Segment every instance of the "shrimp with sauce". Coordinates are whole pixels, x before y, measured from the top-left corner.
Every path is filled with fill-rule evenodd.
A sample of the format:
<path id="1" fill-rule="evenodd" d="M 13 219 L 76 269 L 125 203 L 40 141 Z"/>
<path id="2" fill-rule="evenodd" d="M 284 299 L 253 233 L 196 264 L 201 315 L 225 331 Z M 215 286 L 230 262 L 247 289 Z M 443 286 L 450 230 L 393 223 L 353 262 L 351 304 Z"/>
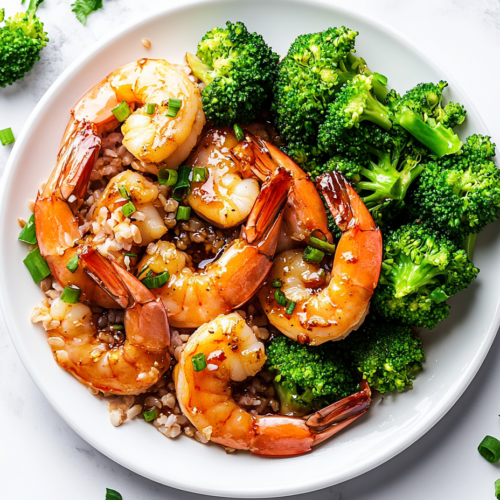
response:
<path id="1" fill-rule="evenodd" d="M 218 318 L 199 328 L 189 339 L 174 370 L 174 377 L 178 402 L 184 414 L 199 431 L 208 439 L 223 446 L 241 450 L 249 450 L 255 454 L 270 456 L 284 456 L 295 455 L 311 451 L 311 447 L 317 445 L 346 427 L 368 410 L 371 400 L 371 392 L 365 380 L 361 384 L 360 391 L 317 412 L 305 419 L 288 416 L 276 416 L 252 415 L 238 405 L 232 396 L 231 383 L 242 381 L 257 374 L 262 368 L 266 359 L 263 344 L 258 341 L 253 331 L 239 314 L 235 312 Z"/>

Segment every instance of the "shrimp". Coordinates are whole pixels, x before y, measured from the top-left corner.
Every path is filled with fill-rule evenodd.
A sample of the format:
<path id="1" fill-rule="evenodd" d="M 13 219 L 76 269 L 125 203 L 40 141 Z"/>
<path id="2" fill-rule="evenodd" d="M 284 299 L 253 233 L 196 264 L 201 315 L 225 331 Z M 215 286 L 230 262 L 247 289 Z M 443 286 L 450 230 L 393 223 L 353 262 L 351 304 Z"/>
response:
<path id="1" fill-rule="evenodd" d="M 317 345 L 330 340 L 341 340 L 361 325 L 368 312 L 370 300 L 379 278 L 382 258 L 382 243 L 381 232 L 376 226 L 369 212 L 357 194 L 340 173 L 324 173 L 317 180 L 318 190 L 322 193 L 342 233 L 334 258 L 330 280 L 328 284 L 319 265 L 303 262 L 301 250 L 289 250 L 277 256 L 267 280 L 258 293 L 259 300 L 270 322 L 288 337 L 306 344 Z M 294 302 L 295 306 L 291 314 L 287 314 L 287 307 L 281 305 L 276 301 L 275 294 L 276 289 L 272 287 L 273 280 L 280 280 L 284 284 L 281 288 L 287 299 Z"/>
<path id="2" fill-rule="evenodd" d="M 200 327 L 189 339 L 174 370 L 174 377 L 178 402 L 184 414 L 203 435 L 212 441 L 224 446 L 242 450 L 249 450 L 255 454 L 271 456 L 295 455 L 311 451 L 311 447 L 320 443 L 343 429 L 367 411 L 371 400 L 371 393 L 367 383 L 363 381 L 359 392 L 327 407 L 305 419 L 286 416 L 255 416 L 240 408 L 232 397 L 230 385 L 256 375 L 262 368 L 266 359 L 263 344 L 258 341 L 253 331 L 239 314 L 235 312 L 218 318 Z M 196 362 L 201 359 L 207 366 L 200 370 Z"/>
<path id="3" fill-rule="evenodd" d="M 239 144 L 233 131 L 226 127 L 221 128 L 212 128 L 205 133 L 194 152 L 189 156 L 187 163 L 195 167 L 203 167 L 207 169 L 208 177 L 205 181 L 192 183 L 191 191 L 186 200 L 199 216 L 221 228 L 229 228 L 239 225 L 247 218 L 260 191 L 259 183 L 249 170 L 244 168 L 245 164 L 232 155 L 232 149 Z"/>
<path id="4" fill-rule="evenodd" d="M 263 188 L 264 193 L 271 188 L 275 194 L 264 206 L 257 202 L 254 211 L 250 216 L 252 220 L 257 220 L 263 229 L 261 237 L 250 243 L 244 235 L 230 243 L 219 258 L 202 269 L 195 271 L 186 265 L 186 254 L 177 250 L 172 243 L 164 242 L 157 244 L 153 254 L 144 256 L 138 267 L 144 273 L 148 268 L 157 273 L 168 271 L 170 275 L 169 281 L 162 287 L 154 290 L 155 295 L 161 298 L 167 311 L 171 325 L 180 328 L 196 328 L 221 314 L 225 314 L 239 307 L 250 299 L 260 286 L 271 268 L 280 230 L 282 215 L 281 207 L 285 204 L 289 174 L 282 168 Z"/>
<path id="5" fill-rule="evenodd" d="M 176 167 L 188 156 L 204 126 L 205 122 L 200 91 L 181 68 L 162 59 L 142 59 L 120 67 L 96 85 L 82 97 L 72 110 L 73 119 L 68 126 L 63 143 L 71 132 L 72 122 L 84 120 L 93 124 L 99 134 L 114 129 L 120 124 L 111 110 L 125 100 L 131 108 L 138 106 L 122 124 L 123 144 L 132 155 L 145 163 L 159 163 L 167 159 L 167 168 Z M 181 107 L 174 117 L 166 116 L 170 98 L 181 100 Z M 148 114 L 145 106 L 149 103 L 155 103 L 154 114 Z"/>
<path id="6" fill-rule="evenodd" d="M 100 335 L 93 320 L 91 308 L 80 302 L 70 304 L 56 298 L 50 306 L 51 325 L 52 329 L 48 330 L 48 342 L 57 363 L 86 386 L 108 393 L 123 395 L 142 393 L 157 382 L 170 365 L 168 349 L 170 342 L 170 334 L 166 312 L 163 306 L 143 284 L 112 260 L 107 260 L 93 249 L 86 247 L 81 255 L 85 270 L 110 296 L 115 304 L 125 309 L 124 330 L 126 339 L 122 342 L 115 342 Z"/>

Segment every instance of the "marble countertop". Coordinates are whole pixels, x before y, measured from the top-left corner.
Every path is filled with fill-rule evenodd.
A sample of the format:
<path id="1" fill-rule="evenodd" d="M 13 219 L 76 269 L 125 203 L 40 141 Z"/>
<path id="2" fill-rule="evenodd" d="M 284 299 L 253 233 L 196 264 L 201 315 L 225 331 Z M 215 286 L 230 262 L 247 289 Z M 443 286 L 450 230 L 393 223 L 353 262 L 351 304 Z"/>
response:
<path id="1" fill-rule="evenodd" d="M 17 355 L 1 317 L 0 331 L 0 498 L 67 500 L 104 500 L 106 486 L 119 491 L 125 500 L 152 500 L 167 499 L 202 500 L 200 496 L 182 492 L 154 483 L 125 469 L 106 458 L 76 435 L 54 411 L 32 382 Z M 500 466 L 485 462 L 475 450 L 485 434 L 500 435 L 500 400 L 497 382 L 500 378 L 500 338 L 498 338 L 475 379 L 459 401 L 435 427 L 406 451 L 371 472 L 342 484 L 295 498 L 315 500 L 415 500 L 423 497 L 432 499 L 483 500 L 494 499 L 494 481 L 500 477 Z M 499 104 L 497 98 L 500 73 L 496 60 L 500 42 L 500 2 L 496 0 L 350 0 L 349 7 L 382 20 L 399 30 L 452 74 L 472 100 L 495 139 L 500 142 Z M 70 0 L 46 0 L 39 11 L 51 41 L 42 53 L 42 58 L 24 80 L 6 89 L 0 89 L 0 129 L 11 127 L 17 136 L 35 105 L 57 77 L 78 55 L 114 28 L 150 13 L 171 0 L 149 0 L 145 3 L 128 0 L 104 0 L 104 9 L 90 16 L 86 28 L 79 23 L 70 9 Z M 20 0 L 3 0 L 7 15 L 13 15 L 20 7 Z M 11 149 L 0 146 L 0 175 L 4 170 Z M 337 4 L 346 4 L 340 0 L 331 0 Z"/>

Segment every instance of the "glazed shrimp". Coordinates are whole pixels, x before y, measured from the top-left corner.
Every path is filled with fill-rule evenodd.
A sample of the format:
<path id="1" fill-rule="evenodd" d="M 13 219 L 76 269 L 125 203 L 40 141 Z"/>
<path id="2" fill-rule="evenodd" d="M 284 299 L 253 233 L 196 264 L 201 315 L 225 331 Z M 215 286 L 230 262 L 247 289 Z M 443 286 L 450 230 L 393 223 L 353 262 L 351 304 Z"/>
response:
<path id="1" fill-rule="evenodd" d="M 325 280 L 324 271 L 317 265 L 310 264 L 303 261 L 301 250 L 289 250 L 276 257 L 271 271 L 266 282 L 258 293 L 259 300 L 270 322 L 288 337 L 306 344 L 317 345 L 330 340 L 341 340 L 360 326 L 368 312 L 370 300 L 379 278 L 382 254 L 382 243 L 381 232 L 376 226 L 370 214 L 354 190 L 339 172 L 323 174 L 317 181 L 318 190 L 322 193 L 338 225 L 343 233 L 336 250 L 329 283 Z M 276 302 L 272 281 L 278 278 L 284 284 L 281 288 L 289 301 L 296 302 L 292 314 L 287 314 L 286 308 Z"/>
<path id="2" fill-rule="evenodd" d="M 59 299 L 55 299 L 50 306 L 49 314 L 52 328 L 48 330 L 48 341 L 57 363 L 86 386 L 108 393 L 124 395 L 141 393 L 156 383 L 170 365 L 170 357 L 168 351 L 170 340 L 169 327 L 164 307 L 144 285 L 112 260 L 108 261 L 93 249 L 86 248 L 82 254 L 85 270 L 110 296 L 114 302 L 125 309 L 124 329 L 125 341 L 110 343 L 108 338 L 102 340 L 92 317 L 92 312 L 88 306 L 82 303 L 68 304 Z"/>
<path id="3" fill-rule="evenodd" d="M 143 59 L 121 66 L 87 92 L 74 107 L 72 114 L 75 120 L 80 121 L 84 120 L 94 124 L 99 134 L 115 129 L 119 124 L 111 110 L 125 100 L 131 108 L 137 107 L 122 124 L 123 144 L 132 155 L 147 163 L 159 163 L 166 160 L 169 168 L 176 167 L 185 159 L 196 144 L 197 138 L 203 128 L 205 121 L 199 89 L 188 77 L 182 69 L 162 59 Z M 179 99 L 182 105 L 174 118 L 166 115 L 170 98 Z M 145 105 L 149 103 L 156 104 L 153 115 L 147 114 Z M 72 122 L 70 122 L 63 143 L 70 132 Z"/>
<path id="4" fill-rule="evenodd" d="M 255 454 L 274 456 L 295 455 L 311 451 L 311 447 L 327 439 L 347 426 L 367 411 L 371 400 L 371 393 L 366 381 L 362 382 L 360 391 L 319 411 L 306 419 L 284 416 L 255 416 L 240 408 L 232 397 L 230 384 L 256 375 L 262 368 L 266 359 L 263 344 L 258 341 L 253 331 L 238 313 L 231 314 L 219 317 L 199 328 L 189 339 L 174 370 L 177 398 L 183 413 L 204 436 L 214 442 L 224 446 L 242 450 L 249 450 Z M 196 361 L 205 360 L 205 368 L 195 372 Z"/>
<path id="5" fill-rule="evenodd" d="M 199 216 L 221 228 L 229 228 L 240 224 L 247 218 L 260 191 L 259 183 L 249 170 L 245 168 L 245 163 L 238 160 L 231 152 L 239 144 L 233 131 L 226 127 L 222 128 L 212 128 L 205 133 L 194 152 L 188 157 L 187 164 L 197 167 L 206 167 L 209 178 L 202 182 L 192 183 L 191 192 L 186 200 Z"/>

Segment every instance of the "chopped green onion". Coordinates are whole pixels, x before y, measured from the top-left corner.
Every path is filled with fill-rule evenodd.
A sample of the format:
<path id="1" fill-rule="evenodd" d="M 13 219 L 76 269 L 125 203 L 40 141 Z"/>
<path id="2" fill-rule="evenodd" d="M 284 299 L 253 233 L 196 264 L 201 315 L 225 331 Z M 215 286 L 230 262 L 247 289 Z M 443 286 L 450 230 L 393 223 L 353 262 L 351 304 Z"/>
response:
<path id="1" fill-rule="evenodd" d="M 118 492 L 114 490 L 106 488 L 106 496 L 105 500 L 123 500 L 122 495 Z"/>
<path id="2" fill-rule="evenodd" d="M 76 253 L 69 261 L 66 266 L 67 269 L 71 271 L 69 272 L 75 273 L 79 265 L 79 257 Z"/>
<path id="3" fill-rule="evenodd" d="M 137 257 L 137 255 L 132 253 L 126 253 L 125 255 L 126 257 L 135 258 Z"/>
<path id="4" fill-rule="evenodd" d="M 176 117 L 182 105 L 182 99 L 170 98 L 169 101 L 168 112 L 167 110 L 166 116 L 172 118 Z"/>
<path id="5" fill-rule="evenodd" d="M 122 213 L 125 217 L 128 217 L 136 211 L 134 204 L 130 201 L 123 205 L 121 209 Z"/>
<path id="6" fill-rule="evenodd" d="M 495 481 L 495 493 L 497 500 L 500 500 L 500 479 L 499 479 Z"/>
<path id="7" fill-rule="evenodd" d="M 143 414 L 145 421 L 149 422 L 157 418 L 158 416 L 158 411 L 156 407 L 155 407 L 151 410 L 149 410 L 143 411 Z"/>
<path id="8" fill-rule="evenodd" d="M 126 101 L 122 101 L 120 104 L 111 110 L 119 122 L 123 122 L 131 113 L 130 107 Z"/>
<path id="9" fill-rule="evenodd" d="M 385 76 L 379 73 L 375 72 L 374 75 L 375 78 L 383 85 L 387 85 L 388 81 L 388 78 Z"/>
<path id="10" fill-rule="evenodd" d="M 324 257 L 324 252 L 318 249 L 314 248 L 310 246 L 307 246 L 304 251 L 303 254 L 302 258 L 304 261 L 316 264 L 319 264 Z"/>
<path id="11" fill-rule="evenodd" d="M 203 167 L 194 167 L 193 172 L 193 182 L 203 182 L 207 180 L 208 176 L 208 172 L 207 168 Z"/>
<path id="12" fill-rule="evenodd" d="M 443 302 L 449 298 L 449 296 L 441 289 L 443 288 L 436 288 L 430 295 L 431 300 L 435 303 L 439 303 Z"/>
<path id="13" fill-rule="evenodd" d="M 26 257 L 23 261 L 30 273 L 35 283 L 38 283 L 51 274 L 50 269 L 43 257 L 42 257 L 38 248 L 36 248 L 26 256 Z"/>
<path id="14" fill-rule="evenodd" d="M 238 124 L 234 124 L 234 129 L 236 137 L 239 143 L 241 141 L 244 139 L 244 134 L 242 129 Z"/>
<path id="15" fill-rule="evenodd" d="M 182 220 L 186 221 L 189 220 L 191 213 L 191 207 L 181 206 L 179 206 L 178 209 L 176 217 L 177 220 Z"/>
<path id="16" fill-rule="evenodd" d="M 333 255 L 335 252 L 336 245 L 335 244 L 331 244 L 327 241 L 323 241 L 320 239 L 316 237 L 310 236 L 309 243 L 310 246 L 323 251 L 325 253 Z"/>
<path id="17" fill-rule="evenodd" d="M 29 244 L 36 244 L 37 240 L 35 228 L 35 223 L 34 214 L 32 214 L 30 218 L 26 224 L 22 229 L 18 237 L 18 240 L 25 242 Z"/>
<path id="18" fill-rule="evenodd" d="M 296 304 L 296 302 L 292 301 L 290 301 L 287 307 L 286 312 L 287 315 L 291 315 L 293 312 L 295 308 Z"/>
<path id="19" fill-rule="evenodd" d="M 155 111 L 156 104 L 154 103 L 147 103 L 145 107 L 145 110 L 146 114 L 151 115 L 153 115 Z"/>
<path id="20" fill-rule="evenodd" d="M 479 453 L 488 461 L 492 463 L 497 463 L 500 459 L 500 441 L 495 438 L 490 436 L 486 436 L 482 441 L 478 447 Z"/>
<path id="21" fill-rule="evenodd" d="M 118 331 L 124 331 L 125 327 L 124 329 L 124 324 L 113 324 L 112 326 L 113 330 Z"/>
<path id="22" fill-rule="evenodd" d="M 0 130 L 0 141 L 4 147 L 15 142 L 15 138 L 11 129 L 12 128 L 5 128 L 7 129 Z"/>
<path id="23" fill-rule="evenodd" d="M 142 274 L 148 269 L 148 264 L 146 264 L 140 271 L 138 275 L 137 276 L 138 280 Z"/>
<path id="24" fill-rule="evenodd" d="M 75 304 L 79 301 L 81 294 L 81 290 L 75 286 L 66 286 L 63 291 L 61 295 L 61 300 L 66 303 L 71 304 Z"/>
<path id="25" fill-rule="evenodd" d="M 205 355 L 204 353 L 199 353 L 195 355 L 191 357 L 191 359 L 194 371 L 199 372 L 205 369 L 207 365 Z"/>
<path id="26" fill-rule="evenodd" d="M 191 191 L 191 180 L 192 168 L 189 166 L 180 166 L 178 172 L 178 179 L 173 191 L 173 197 L 176 201 L 180 202 L 185 197 L 189 195 Z"/>
<path id="27" fill-rule="evenodd" d="M 160 169 L 158 175 L 158 181 L 160 185 L 173 186 L 177 183 L 178 177 L 178 173 L 176 170 L 168 169 Z"/>
<path id="28" fill-rule="evenodd" d="M 286 306 L 287 302 L 286 296 L 282 290 L 278 289 L 276 289 L 274 295 L 275 299 L 278 303 L 280 305 L 284 307 Z"/>
<path id="29" fill-rule="evenodd" d="M 129 193 L 126 187 L 124 186 L 119 186 L 119 191 L 123 198 L 130 200 L 131 198 Z"/>
<path id="30" fill-rule="evenodd" d="M 170 272 L 166 271 L 156 276 L 147 277 L 141 280 L 141 284 L 142 283 L 149 289 L 154 289 L 159 288 L 166 284 L 170 277 L 169 273 Z"/>
<path id="31" fill-rule="evenodd" d="M 274 279 L 272 283 L 272 287 L 275 288 L 281 288 L 281 287 L 283 284 L 281 280 L 282 279 Z"/>

